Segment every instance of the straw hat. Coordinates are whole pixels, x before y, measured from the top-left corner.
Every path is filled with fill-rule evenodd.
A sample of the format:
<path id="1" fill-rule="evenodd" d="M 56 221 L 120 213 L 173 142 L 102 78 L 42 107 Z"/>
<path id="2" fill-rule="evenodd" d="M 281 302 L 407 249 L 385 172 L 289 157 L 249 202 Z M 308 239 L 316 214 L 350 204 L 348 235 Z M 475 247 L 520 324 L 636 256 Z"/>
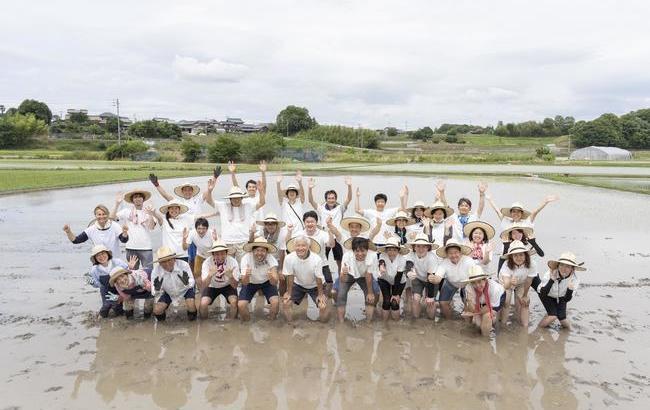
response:
<path id="1" fill-rule="evenodd" d="M 471 248 L 467 246 L 457 242 L 451 238 L 445 245 L 446 246 L 441 247 L 436 250 L 436 255 L 441 258 L 447 258 L 447 250 L 451 247 L 456 247 L 460 249 L 463 255 L 469 255 L 471 252 Z"/>
<path id="2" fill-rule="evenodd" d="M 468 270 L 468 279 L 462 282 L 463 283 L 470 283 L 484 279 L 488 279 L 490 275 L 484 272 L 482 267 L 478 265 L 472 265 Z"/>
<path id="3" fill-rule="evenodd" d="M 527 225 L 520 223 L 513 223 L 513 225 L 507 229 L 501 232 L 500 236 L 503 241 L 510 241 L 509 233 L 515 230 L 520 230 L 524 232 L 524 235 L 528 238 L 534 237 L 534 229 Z"/>
<path id="4" fill-rule="evenodd" d="M 168 247 L 163 246 L 159 248 L 156 252 L 156 259 L 152 262 L 157 263 L 158 263 L 166 261 L 171 259 L 175 259 L 177 255 L 176 254 L 173 250 Z"/>
<path id="5" fill-rule="evenodd" d="M 321 250 L 321 247 L 319 243 L 312 238 L 306 237 L 309 239 L 310 243 L 309 247 L 310 251 L 316 254 L 319 254 Z M 287 247 L 287 251 L 291 253 L 295 250 L 295 248 L 296 240 L 300 237 L 305 235 L 299 235 L 289 240 L 286 245 Z"/>
<path id="6" fill-rule="evenodd" d="M 432 219 L 433 218 L 433 214 L 435 210 L 439 209 L 443 210 L 445 214 L 445 219 L 454 213 L 454 209 L 450 207 L 440 201 L 436 201 L 433 205 L 426 210 L 425 211 L 425 216 Z"/>
<path id="7" fill-rule="evenodd" d="M 292 183 L 290 183 L 284 190 L 286 196 L 288 192 L 288 191 L 293 190 L 297 192 L 298 193 L 300 192 L 298 187 L 296 184 Z"/>
<path id="8" fill-rule="evenodd" d="M 348 231 L 350 230 L 348 226 L 352 223 L 357 223 L 361 225 L 361 233 L 368 231 L 370 228 L 370 223 L 366 218 L 353 216 L 351 217 L 343 217 L 340 224 L 342 228 Z"/>
<path id="9" fill-rule="evenodd" d="M 178 201 L 174 199 L 170 200 L 167 204 L 160 207 L 159 209 L 160 213 L 165 214 L 166 214 L 169 208 L 175 206 L 179 207 L 180 209 L 180 214 L 186 213 L 189 209 L 186 205 L 182 204 Z"/>
<path id="10" fill-rule="evenodd" d="M 396 221 L 400 219 L 406 220 L 407 222 L 406 224 L 407 226 L 415 224 L 415 219 L 410 217 L 406 212 L 402 211 L 398 211 L 394 218 L 391 218 L 386 221 L 387 226 L 396 226 Z"/>
<path id="11" fill-rule="evenodd" d="M 508 259 L 508 256 L 511 255 L 519 253 L 529 253 L 527 254 L 532 255 L 535 253 L 533 249 L 530 249 L 520 241 L 516 240 L 511 243 L 507 253 L 503 254 L 500 259 Z"/>
<path id="12" fill-rule="evenodd" d="M 259 220 L 255 222 L 257 223 L 255 224 L 263 226 L 266 223 L 277 223 L 278 227 L 282 227 L 286 225 L 283 221 L 279 220 L 279 219 L 276 214 L 272 213 L 267 213 L 269 214 L 266 214 L 263 220 Z"/>
<path id="13" fill-rule="evenodd" d="M 230 189 L 229 194 L 222 198 L 227 199 L 244 198 L 248 197 L 248 194 L 241 188 L 237 186 L 232 186 Z"/>
<path id="14" fill-rule="evenodd" d="M 351 237 L 344 241 L 343 246 L 345 249 L 350 250 L 352 249 L 352 242 L 354 238 Z M 377 251 L 377 246 L 371 241 L 366 238 L 360 237 L 360 238 L 368 240 L 368 249 L 371 251 Z"/>
<path id="15" fill-rule="evenodd" d="M 97 265 L 98 263 L 95 258 L 98 254 L 102 252 L 106 252 L 109 256 L 109 261 L 112 257 L 112 251 L 107 248 L 106 246 L 100 244 L 92 247 L 91 253 L 90 260 L 93 265 Z"/>
<path id="16" fill-rule="evenodd" d="M 125 202 L 129 203 L 133 203 L 132 198 L 134 195 L 139 194 L 143 196 L 145 201 L 149 200 L 151 198 L 151 194 L 149 191 L 140 189 L 137 189 L 126 192 L 123 197 Z"/>
<path id="17" fill-rule="evenodd" d="M 111 270 L 110 274 L 109 283 L 110 286 L 114 286 L 115 283 L 118 278 L 123 275 L 128 274 L 131 272 L 127 269 L 125 269 L 120 267 L 116 267 Z"/>
<path id="18" fill-rule="evenodd" d="M 531 212 L 524 209 L 523 205 L 519 202 L 515 202 L 510 206 L 512 207 L 501 208 L 501 212 L 503 216 L 509 217 L 511 212 L 511 210 L 519 210 L 523 212 L 523 214 L 522 218 L 524 219 L 528 218 L 531 214 Z"/>
<path id="19" fill-rule="evenodd" d="M 187 183 L 174 187 L 174 192 L 177 196 L 182 197 L 183 197 L 182 193 L 182 189 L 185 187 L 191 187 L 193 192 L 192 193 L 192 197 L 196 196 L 199 192 L 200 190 L 199 186 L 192 184 Z"/>
<path id="20" fill-rule="evenodd" d="M 427 235 L 423 233 L 420 233 L 416 235 L 416 237 L 411 241 L 407 244 L 412 246 L 419 245 L 425 245 L 429 246 L 431 250 L 435 250 L 439 248 L 439 245 L 429 241 L 429 239 Z"/>
<path id="21" fill-rule="evenodd" d="M 471 241 L 470 233 L 476 228 L 480 228 L 484 230 L 487 236 L 486 241 L 490 240 L 494 237 L 495 233 L 495 228 L 491 225 L 485 222 L 481 221 L 473 221 L 466 224 L 463 229 L 464 236 L 468 238 Z"/>
<path id="22" fill-rule="evenodd" d="M 412 215 L 414 210 L 417 208 L 419 208 L 423 209 L 425 213 L 426 213 L 429 208 L 427 207 L 423 201 L 416 201 L 412 207 L 406 209 L 406 212 L 410 215 Z"/>
<path id="23" fill-rule="evenodd" d="M 583 267 L 584 262 L 578 263 L 576 261 L 576 256 L 571 252 L 563 252 L 557 260 L 548 260 L 547 265 L 552 269 L 556 269 L 560 263 L 572 266 L 574 267 L 576 271 L 586 271 L 586 268 Z"/>
<path id="24" fill-rule="evenodd" d="M 387 250 L 388 249 L 393 248 L 397 248 L 400 254 L 403 255 L 410 253 L 410 250 L 406 247 L 402 245 L 397 237 L 391 237 L 386 240 L 386 244 L 378 248 L 379 252 L 386 252 Z"/>
<path id="25" fill-rule="evenodd" d="M 221 251 L 225 251 L 231 254 L 233 253 L 233 249 L 230 248 L 224 241 L 220 239 L 213 242 L 212 247 L 206 252 L 211 253 Z"/>
<path id="26" fill-rule="evenodd" d="M 268 243 L 268 242 L 265 238 L 261 237 L 256 237 L 253 242 L 251 242 L 244 244 L 243 249 L 246 252 L 250 252 L 252 251 L 254 247 L 262 247 L 266 248 L 269 253 L 274 253 L 277 251 L 277 247 L 272 244 Z"/>

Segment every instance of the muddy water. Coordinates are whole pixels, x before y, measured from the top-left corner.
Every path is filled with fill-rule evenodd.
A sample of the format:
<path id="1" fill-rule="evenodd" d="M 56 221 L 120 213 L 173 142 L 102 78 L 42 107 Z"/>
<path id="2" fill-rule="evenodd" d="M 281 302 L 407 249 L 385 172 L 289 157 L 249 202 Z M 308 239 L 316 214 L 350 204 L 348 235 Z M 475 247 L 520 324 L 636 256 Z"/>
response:
<path id="1" fill-rule="evenodd" d="M 220 408 L 560 408 L 647 408 L 650 403 L 650 348 L 650 307 L 650 223 L 646 217 L 648 196 L 514 178 L 488 180 L 492 196 L 502 207 L 517 199 L 535 207 L 547 193 L 559 193 L 561 200 L 548 206 L 537 219 L 537 237 L 549 257 L 569 248 L 586 260 L 590 270 L 580 276 L 582 284 L 568 311 L 575 326 L 572 331 L 534 330 L 544 311 L 536 296 L 532 296 L 532 326 L 527 332 L 514 325 L 501 328 L 493 340 L 482 339 L 459 321 L 376 323 L 320 324 L 301 319 L 292 325 L 258 319 L 247 325 L 217 321 L 217 309 L 206 322 L 188 323 L 181 312 L 171 313 L 166 324 L 118 319 L 97 321 L 98 294 L 82 283 L 81 275 L 88 267 L 89 245 L 70 245 L 60 227 L 69 222 L 76 233 L 86 225 L 97 202 L 111 206 L 115 192 L 144 184 L 124 184 L 0 197 L 0 283 L 0 408 L 111 408 L 125 405 L 131 408 L 193 408 L 210 406 Z M 354 184 L 362 186 L 362 206 L 370 206 L 371 195 L 382 190 L 389 195 L 389 205 L 397 203 L 400 184 L 409 183 L 412 200 L 430 200 L 434 180 L 416 177 L 354 176 Z M 462 195 L 477 201 L 476 178 L 448 180 L 448 198 L 453 202 Z M 343 177 L 319 176 L 316 191 L 319 198 L 327 186 L 344 193 Z M 360 293 L 350 296 L 349 318 L 362 318 Z M 276 207 L 274 181 L 270 181 L 270 208 Z M 485 219 L 496 224 L 493 211 L 485 209 Z M 215 197 L 226 192 L 225 181 L 220 182 Z M 194 179 L 204 187 L 204 177 Z M 258 306 L 257 318 L 264 314 Z M 170 188 L 174 181 L 163 181 Z"/>

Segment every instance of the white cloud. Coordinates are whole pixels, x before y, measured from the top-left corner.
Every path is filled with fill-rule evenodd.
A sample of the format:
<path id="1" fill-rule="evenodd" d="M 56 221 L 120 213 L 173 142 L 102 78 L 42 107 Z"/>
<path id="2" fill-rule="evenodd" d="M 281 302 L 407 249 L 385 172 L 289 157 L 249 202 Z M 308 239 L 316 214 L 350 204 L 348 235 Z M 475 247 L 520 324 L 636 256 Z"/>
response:
<path id="1" fill-rule="evenodd" d="M 211 60 L 206 62 L 202 62 L 192 57 L 185 57 L 176 55 L 173 62 L 173 69 L 175 74 L 180 78 L 192 81 L 207 82 L 236 82 L 241 80 L 245 75 L 249 68 L 244 65 L 225 62 L 217 58 Z"/>

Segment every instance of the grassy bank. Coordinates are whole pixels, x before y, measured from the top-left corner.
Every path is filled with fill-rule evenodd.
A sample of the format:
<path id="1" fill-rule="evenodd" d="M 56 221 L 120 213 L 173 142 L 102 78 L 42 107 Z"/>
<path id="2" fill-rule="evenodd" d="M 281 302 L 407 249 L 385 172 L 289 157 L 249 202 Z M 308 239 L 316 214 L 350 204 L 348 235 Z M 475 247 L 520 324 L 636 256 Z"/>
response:
<path id="1" fill-rule="evenodd" d="M 646 194 L 650 195 L 650 178 L 622 177 L 603 177 L 599 176 L 591 177 L 580 177 L 556 175 L 545 175 L 542 178 L 560 182 L 578 185 L 596 187 L 636 193 Z"/>

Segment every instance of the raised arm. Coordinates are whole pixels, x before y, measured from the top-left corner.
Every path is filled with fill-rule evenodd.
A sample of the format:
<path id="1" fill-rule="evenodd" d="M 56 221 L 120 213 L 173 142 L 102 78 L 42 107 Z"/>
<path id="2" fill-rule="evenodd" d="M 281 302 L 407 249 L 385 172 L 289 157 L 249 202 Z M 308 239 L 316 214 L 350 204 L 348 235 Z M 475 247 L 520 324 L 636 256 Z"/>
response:
<path id="1" fill-rule="evenodd" d="M 189 244 L 187 241 L 189 236 L 189 232 L 187 227 L 186 226 L 183 230 L 182 237 L 182 246 L 183 250 L 187 250 L 189 248 Z"/>
<path id="2" fill-rule="evenodd" d="M 330 233 L 331 234 L 335 237 L 337 241 L 341 242 L 341 233 L 336 227 L 333 223 L 331 217 L 329 217 L 326 222 L 328 228 Z M 332 246 L 331 246 L 329 247 L 334 247 Z"/>
<path id="3" fill-rule="evenodd" d="M 298 170 L 295 177 L 298 184 L 299 190 L 299 197 L 301 202 L 304 203 L 305 201 L 305 196 L 304 189 L 302 181 L 302 171 Z"/>
<path id="4" fill-rule="evenodd" d="M 283 197 L 283 193 L 281 185 L 283 179 L 283 175 L 281 174 L 276 177 L 276 187 L 278 202 L 280 206 L 282 206 L 284 195 Z"/>
<path id="5" fill-rule="evenodd" d="M 257 210 L 265 206 L 266 202 L 266 180 L 265 178 L 263 179 L 258 181 L 258 201 L 256 205 L 256 210 Z"/>
<path id="6" fill-rule="evenodd" d="M 308 200 L 314 210 L 318 210 L 318 205 L 314 199 L 313 194 L 313 189 L 315 186 L 315 180 L 313 177 L 308 179 Z"/>
<path id="7" fill-rule="evenodd" d="M 233 186 L 239 186 L 238 183 L 236 175 L 236 165 L 234 161 L 229 161 L 228 164 L 228 169 L 230 173 L 231 177 L 231 181 Z"/>
<path id="8" fill-rule="evenodd" d="M 408 186 L 405 184 L 400 191 L 400 209 L 401 211 L 405 211 L 408 207 L 408 203 L 409 191 Z"/>
<path id="9" fill-rule="evenodd" d="M 477 211 L 477 217 L 480 219 L 482 215 L 484 209 L 485 203 L 485 193 L 487 188 L 487 184 L 483 182 L 480 182 L 478 186 L 479 194 L 479 203 Z"/>
<path id="10" fill-rule="evenodd" d="M 115 200 L 115 204 L 108 217 L 114 220 L 117 220 L 117 213 L 120 206 L 123 201 L 123 196 L 122 192 L 117 192 Z"/>
<path id="11" fill-rule="evenodd" d="M 151 205 L 148 205 L 144 207 L 145 212 L 150 216 L 148 219 L 147 223 L 147 227 L 150 231 L 154 229 L 156 225 L 156 221 L 155 216 L 152 216 L 153 208 Z"/>
<path id="12" fill-rule="evenodd" d="M 156 209 L 152 207 L 148 207 L 146 210 L 149 215 L 154 218 L 155 218 L 156 222 L 162 227 L 163 222 L 163 218 L 161 214 Z"/>
<path id="13" fill-rule="evenodd" d="M 261 173 L 261 179 L 262 183 L 266 188 L 267 180 L 266 175 L 267 167 L 267 163 L 265 160 L 261 160 L 259 164 L 259 168 Z"/>
<path id="14" fill-rule="evenodd" d="M 551 202 L 558 200 L 560 198 L 556 195 L 555 194 L 545 197 L 545 198 L 541 205 L 531 213 L 530 218 L 531 224 L 535 219 L 539 213 L 545 206 Z"/>
<path id="15" fill-rule="evenodd" d="M 352 200 L 352 180 L 350 176 L 346 176 L 344 180 L 346 185 L 347 185 L 347 193 L 346 198 L 343 204 L 344 206 L 344 212 L 348 208 L 350 203 Z"/>
<path id="16" fill-rule="evenodd" d="M 215 205 L 213 197 L 213 191 L 216 185 L 217 179 L 221 172 L 221 167 L 219 166 L 213 170 L 213 178 L 208 179 L 206 190 L 203 195 L 203 200 L 215 209 Z"/>
<path id="17" fill-rule="evenodd" d="M 485 197 L 487 201 L 492 208 L 498 216 L 499 220 L 503 220 L 504 216 L 501 211 L 495 203 L 490 195 L 486 193 Z"/>
<path id="18" fill-rule="evenodd" d="M 360 190 L 358 186 L 356 190 L 355 207 L 355 212 L 360 215 L 363 216 L 364 213 L 360 205 Z"/>
<path id="19" fill-rule="evenodd" d="M 328 241 L 326 246 L 332 248 L 335 246 L 335 238 L 333 232 L 329 229 L 327 230 L 328 236 Z M 326 225 L 328 228 L 333 225 L 331 216 L 327 217 L 327 221 Z"/>
<path id="20" fill-rule="evenodd" d="M 382 218 L 377 217 L 376 220 L 376 222 L 373 228 L 369 233 L 368 238 L 372 241 L 376 235 L 380 232 L 383 222 L 381 219 Z"/>
<path id="21" fill-rule="evenodd" d="M 160 185 L 158 181 L 158 177 L 155 174 L 151 173 L 149 175 L 149 179 L 154 186 L 162 197 L 167 201 L 173 200 L 173 196 L 166 192 L 164 188 Z"/>
<path id="22" fill-rule="evenodd" d="M 448 206 L 448 204 L 445 192 L 446 184 L 444 181 L 441 180 L 437 182 L 436 187 L 438 199 L 446 206 Z"/>

